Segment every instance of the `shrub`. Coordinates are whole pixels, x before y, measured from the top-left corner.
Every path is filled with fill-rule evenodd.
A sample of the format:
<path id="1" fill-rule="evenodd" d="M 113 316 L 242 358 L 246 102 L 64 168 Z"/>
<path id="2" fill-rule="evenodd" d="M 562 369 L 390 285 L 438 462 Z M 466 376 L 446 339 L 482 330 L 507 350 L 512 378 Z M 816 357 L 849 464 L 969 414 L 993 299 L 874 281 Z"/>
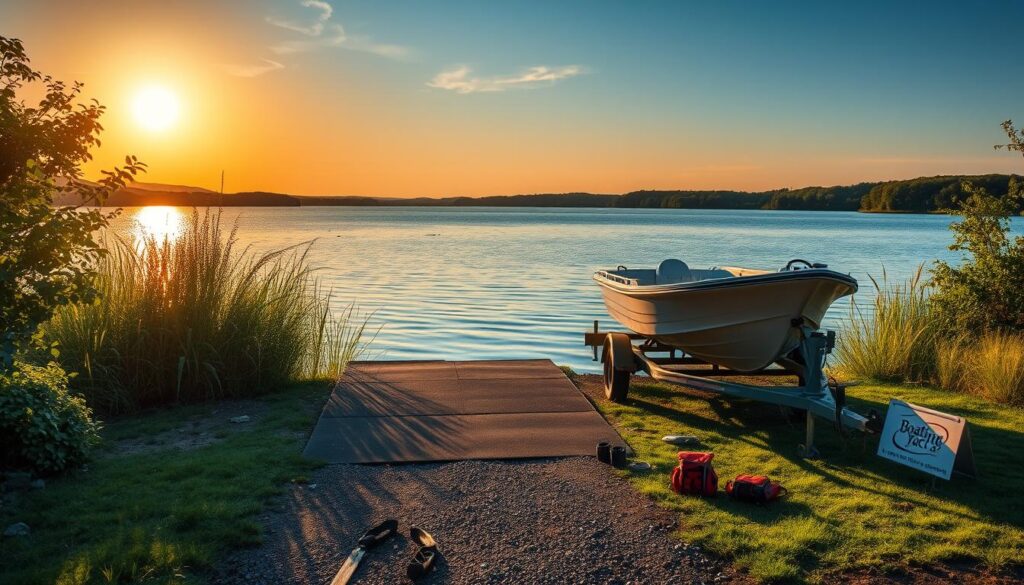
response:
<path id="1" fill-rule="evenodd" d="M 983 189 L 964 184 L 970 194 L 953 213 L 961 215 L 960 221 L 952 223 L 950 228 L 954 233 L 954 242 L 949 249 L 964 252 L 961 264 L 955 266 L 938 260 L 932 270 L 932 282 L 936 289 L 932 299 L 937 317 L 947 330 L 975 335 L 994 330 L 1024 330 L 1024 237 L 1011 238 L 1009 234 L 1011 216 L 1017 201 L 1024 198 L 1024 189 L 1017 180 L 1011 180 L 1009 197 L 1001 198 L 991 195 Z"/>
<path id="2" fill-rule="evenodd" d="M 91 412 L 82 398 L 71 395 L 68 391 L 68 379 L 63 369 L 53 363 L 43 367 L 16 362 L 12 371 L 0 374 L 0 468 L 25 469 L 41 474 L 56 473 L 84 462 L 90 448 L 98 441 L 98 424 L 92 420 Z"/>
<path id="3" fill-rule="evenodd" d="M 881 282 L 871 277 L 876 294 L 871 311 L 867 313 L 854 300 L 836 351 L 839 362 L 838 371 L 844 377 L 874 379 L 892 381 L 919 381 L 928 378 L 934 369 L 936 336 L 929 304 L 927 287 L 921 282 L 922 266 L 906 283 L 890 285 L 884 270 Z"/>
<path id="4" fill-rule="evenodd" d="M 976 348 L 969 372 L 968 386 L 971 392 L 996 402 L 1011 404 L 1024 404 L 1024 337 L 1016 334 L 1000 333 L 990 333 L 985 335 L 976 342 Z"/>
<path id="5" fill-rule="evenodd" d="M 102 254 L 93 235 L 114 215 L 95 209 L 86 209 L 70 205 L 54 204 L 59 195 L 78 194 L 81 201 L 100 202 L 146 167 L 133 157 L 126 158 L 126 167 L 103 172 L 104 176 L 97 185 L 80 180 L 82 164 L 91 159 L 90 148 L 99 145 L 100 118 L 104 110 L 97 102 L 80 103 L 82 83 L 68 85 L 34 70 L 20 40 L 0 36 L 0 370 L 12 369 L 16 356 L 41 348 L 40 325 L 49 319 L 56 308 L 91 298 L 95 291 L 90 286 L 96 259 Z M 34 106 L 24 98 L 40 97 Z M 41 81 L 42 88 L 25 87 Z"/>
<path id="6" fill-rule="evenodd" d="M 100 262 L 98 283 L 100 303 L 72 306 L 58 312 L 48 327 L 48 334 L 60 343 L 62 364 L 81 371 L 74 383 L 93 407 L 106 412 L 126 412 L 152 406 L 258 394 L 298 378 L 338 377 L 359 346 L 363 326 L 351 326 L 352 310 L 334 314 L 306 259 L 308 244 L 260 255 L 236 250 L 236 230 L 224 231 L 220 211 L 193 212 L 177 240 L 113 241 L 110 254 Z"/>

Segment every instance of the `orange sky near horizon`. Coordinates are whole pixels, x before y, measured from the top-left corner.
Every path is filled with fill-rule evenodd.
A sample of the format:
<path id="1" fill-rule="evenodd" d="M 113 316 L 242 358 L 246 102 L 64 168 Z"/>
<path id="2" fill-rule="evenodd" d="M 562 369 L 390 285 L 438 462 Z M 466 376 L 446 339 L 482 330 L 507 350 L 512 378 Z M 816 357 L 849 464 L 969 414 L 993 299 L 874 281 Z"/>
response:
<path id="1" fill-rule="evenodd" d="M 834 129 L 828 93 L 815 97 L 805 118 L 792 113 L 792 104 L 744 102 L 659 88 L 644 64 L 621 56 L 603 61 L 599 50 L 575 77 L 510 91 L 438 90 L 435 75 L 454 62 L 415 42 L 396 59 L 351 44 L 352 50 L 315 49 L 277 55 L 266 50 L 278 42 L 305 42 L 305 38 L 270 22 L 277 17 L 307 23 L 314 15 L 298 3 L 112 3 L 109 7 L 48 1 L 0 6 L 3 35 L 22 38 L 35 68 L 61 79 L 85 81 L 85 94 L 107 105 L 102 146 L 85 170 L 90 178 L 133 153 L 150 166 L 142 180 L 218 189 L 222 169 L 228 192 L 258 190 L 309 195 L 440 196 L 584 191 L 615 194 L 640 189 L 763 189 L 842 184 L 926 175 L 1020 171 L 1017 160 L 990 148 L 1001 139 L 997 123 L 1014 112 L 984 112 L 991 127 L 974 128 L 972 120 L 952 120 L 942 133 L 880 135 L 877 128 L 858 128 L 856 117 L 877 119 L 878 128 L 901 123 L 907 111 L 850 111 L 850 128 Z M 170 89 L 181 103 L 178 121 L 164 131 L 145 130 L 132 115 L 132 99 L 151 83 Z M 387 23 L 359 16 L 346 29 L 360 27 L 386 37 Z M 231 74 L 239 65 L 282 64 L 279 70 L 251 76 Z M 340 2 L 325 23 L 345 18 Z M 945 137 L 962 135 L 962 144 L 942 146 Z M 480 54 L 467 54 L 466 61 L 484 61 Z M 552 63 L 576 62 L 555 54 Z M 634 86 L 620 81 L 639 77 Z M 523 66 L 537 64 L 524 56 Z"/>

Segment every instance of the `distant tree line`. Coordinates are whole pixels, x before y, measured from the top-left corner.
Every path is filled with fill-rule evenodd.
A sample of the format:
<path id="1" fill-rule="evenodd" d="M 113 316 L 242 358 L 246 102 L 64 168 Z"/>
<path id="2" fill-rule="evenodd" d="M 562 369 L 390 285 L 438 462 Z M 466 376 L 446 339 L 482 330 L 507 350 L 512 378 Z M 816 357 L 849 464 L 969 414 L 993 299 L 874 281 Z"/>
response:
<path id="1" fill-rule="evenodd" d="M 860 207 L 861 211 L 900 212 L 931 212 L 953 208 L 969 194 L 964 187 L 965 182 L 975 186 L 999 198 L 1005 198 L 1010 189 L 1010 180 L 1017 180 L 1015 176 L 994 174 L 974 176 L 948 176 L 926 177 L 901 181 L 893 181 L 877 184 L 862 199 Z M 1021 210 L 1018 205 L 1013 212 L 1019 214 Z"/>
<path id="2" fill-rule="evenodd" d="M 965 181 L 982 188 L 998 197 L 1006 197 L 1013 175 L 981 175 L 977 176 L 940 176 L 874 183 L 861 183 L 849 186 L 810 187 L 759 192 L 727 191 L 638 191 L 625 194 L 615 200 L 614 207 L 647 208 L 807 210 L 928 213 L 955 207 L 967 194 L 963 186 Z"/>
<path id="3" fill-rule="evenodd" d="M 997 197 L 1005 198 L 1016 176 L 991 174 L 975 176 L 940 176 L 872 183 L 866 182 L 848 186 L 810 187 L 754 192 L 723 190 L 635 191 L 621 195 L 582 193 L 547 193 L 477 197 L 407 198 L 387 198 L 352 196 L 302 196 L 262 192 L 222 194 L 208 192 L 164 191 L 126 187 L 112 194 L 106 204 L 113 206 L 166 205 L 191 206 L 424 206 L 451 207 L 484 206 L 498 207 L 653 208 L 680 209 L 754 209 L 928 213 L 956 207 L 967 194 L 963 186 L 966 181 Z M 1018 206 L 1014 208 L 1019 215 L 1024 210 Z"/>

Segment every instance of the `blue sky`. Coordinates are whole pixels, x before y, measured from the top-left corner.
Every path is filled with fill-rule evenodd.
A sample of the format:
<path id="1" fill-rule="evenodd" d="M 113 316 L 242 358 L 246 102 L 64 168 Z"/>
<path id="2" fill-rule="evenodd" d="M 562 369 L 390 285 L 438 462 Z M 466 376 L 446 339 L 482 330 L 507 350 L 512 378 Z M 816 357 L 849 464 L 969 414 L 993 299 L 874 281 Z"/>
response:
<path id="1" fill-rule="evenodd" d="M 202 59 L 167 51 L 152 58 L 164 69 L 211 70 L 203 82 L 262 96 L 293 107 L 287 126 L 302 134 L 289 139 L 287 127 L 255 135 L 251 123 L 224 124 L 249 143 L 302 140 L 315 145 L 313 156 L 287 160 L 311 165 L 314 177 L 288 177 L 259 165 L 236 170 L 256 187 L 302 192 L 404 195 L 579 190 L 614 192 L 640 188 L 762 188 L 843 183 L 938 174 L 1021 171 L 1021 160 L 990 148 L 1001 139 L 1000 121 L 1017 116 L 1024 123 L 1024 63 L 1014 43 L 1024 10 L 1021 2 L 490 2 L 291 0 L 287 1 L 185 3 L 119 2 L 84 8 L 61 2 L 6 2 L 0 9 L 4 35 L 21 36 L 61 75 L 80 76 L 90 55 L 56 32 L 63 21 L 99 38 L 109 33 L 111 19 L 130 31 L 137 47 L 161 37 L 171 47 L 203 47 Z M 168 181 L 189 166 L 151 139 L 126 145 L 166 163 Z M 100 80 L 101 97 L 116 103 L 119 97 Z M 134 66 L 148 53 L 140 47 Z M 254 151 L 249 158 L 271 157 Z"/>

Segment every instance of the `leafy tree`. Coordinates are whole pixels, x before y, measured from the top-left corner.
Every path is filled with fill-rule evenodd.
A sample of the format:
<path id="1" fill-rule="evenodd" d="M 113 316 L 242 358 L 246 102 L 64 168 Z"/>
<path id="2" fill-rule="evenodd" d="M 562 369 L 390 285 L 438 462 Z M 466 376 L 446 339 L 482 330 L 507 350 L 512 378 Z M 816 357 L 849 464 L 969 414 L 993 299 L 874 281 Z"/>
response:
<path id="1" fill-rule="evenodd" d="M 1024 185 L 1015 177 L 1010 177 L 1006 197 L 993 196 L 984 188 L 966 182 L 962 185 L 967 198 L 960 199 L 958 208 L 948 212 L 960 215 L 962 219 L 949 227 L 955 235 L 951 250 L 964 252 L 963 262 L 958 267 L 939 260 L 934 267 L 932 281 L 937 289 L 931 298 L 934 310 L 949 332 L 976 334 L 992 330 L 1024 330 L 1024 237 L 1010 238 L 1010 217 L 1024 206 Z M 1024 152 L 1024 133 L 1018 134 L 1010 120 L 1002 124 L 1011 142 L 995 147 Z"/>
<path id="2" fill-rule="evenodd" d="M 126 157 L 125 166 L 105 172 L 99 184 L 83 181 L 79 165 L 91 159 L 90 148 L 100 145 L 99 134 L 102 129 L 99 120 L 105 109 L 97 102 L 80 103 L 83 84 L 76 82 L 69 86 L 33 69 L 20 40 L 0 37 L 0 237 L 0 373 L 11 368 L 16 355 L 41 344 L 40 327 L 60 305 L 89 300 L 96 294 L 90 282 L 97 259 L 104 253 L 92 234 L 105 225 L 114 214 L 84 207 L 87 203 L 102 203 L 109 194 L 122 187 L 146 166 L 133 157 Z M 32 83 L 41 83 L 45 93 L 36 105 L 28 105 L 18 97 L 19 90 Z M 62 191 L 80 194 L 81 206 L 53 206 L 54 197 Z"/>

